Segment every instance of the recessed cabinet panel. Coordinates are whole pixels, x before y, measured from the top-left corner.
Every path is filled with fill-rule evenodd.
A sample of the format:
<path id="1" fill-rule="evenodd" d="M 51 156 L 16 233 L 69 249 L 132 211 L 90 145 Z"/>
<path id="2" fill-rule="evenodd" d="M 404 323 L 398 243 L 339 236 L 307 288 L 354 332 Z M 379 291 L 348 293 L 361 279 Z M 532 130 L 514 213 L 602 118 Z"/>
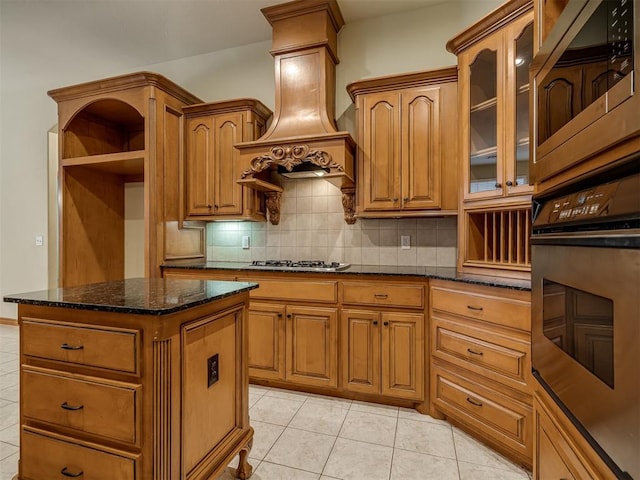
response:
<path id="1" fill-rule="evenodd" d="M 343 310 L 341 320 L 342 348 L 342 364 L 343 380 L 345 388 L 351 391 L 376 394 L 380 394 L 380 327 L 379 314 L 373 311 Z"/>
<path id="2" fill-rule="evenodd" d="M 242 112 L 218 117 L 215 122 L 216 132 L 216 155 L 217 159 L 215 177 L 214 204 L 215 214 L 219 215 L 228 214 L 235 214 L 240 215 L 242 211 L 242 197 L 243 189 L 235 183 L 240 177 L 239 151 L 234 148 L 234 144 L 242 142 Z"/>
<path id="3" fill-rule="evenodd" d="M 315 308 L 299 306 L 288 306 L 286 310 L 286 319 L 287 323 L 286 332 L 287 337 L 286 380 L 296 383 L 332 387 L 337 387 L 337 309 L 331 308 Z"/>
<path id="4" fill-rule="evenodd" d="M 212 157 L 213 139 L 213 118 L 207 117 L 187 120 L 187 170 L 188 182 L 190 187 L 187 191 L 187 206 L 189 214 L 198 215 L 208 215 L 213 205 L 212 188 L 213 177 L 212 164 L 208 159 Z"/>
<path id="5" fill-rule="evenodd" d="M 285 380 L 285 337 L 284 306 L 263 303 L 251 302 L 248 314 L 248 350 L 249 376 L 259 378 Z"/>
<path id="6" fill-rule="evenodd" d="M 393 208 L 397 201 L 397 179 L 401 173 L 398 167 L 399 144 L 398 94 L 378 94 L 366 99 L 364 109 L 369 112 L 368 123 L 365 127 L 365 147 L 368 151 L 368 155 L 365 159 L 365 167 L 363 168 L 365 192 L 363 209 L 370 209 Z"/>
<path id="7" fill-rule="evenodd" d="M 407 167 L 402 170 L 402 207 L 406 209 L 422 209 L 440 206 L 440 157 L 439 92 L 439 88 L 434 88 L 402 93 L 402 122 L 405 127 L 402 131 L 403 137 L 403 149 Z"/>
<path id="8" fill-rule="evenodd" d="M 424 336 L 423 332 L 424 316 L 420 314 L 409 314 L 381 313 L 382 331 L 382 394 L 390 396 L 420 400 L 424 397 L 423 379 L 424 375 Z"/>

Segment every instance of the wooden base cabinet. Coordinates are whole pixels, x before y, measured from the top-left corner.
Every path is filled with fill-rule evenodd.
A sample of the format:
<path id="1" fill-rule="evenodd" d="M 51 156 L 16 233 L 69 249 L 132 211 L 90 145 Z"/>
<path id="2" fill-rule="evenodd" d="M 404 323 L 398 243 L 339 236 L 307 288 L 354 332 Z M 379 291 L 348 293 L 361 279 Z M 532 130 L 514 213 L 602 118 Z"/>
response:
<path id="1" fill-rule="evenodd" d="M 342 387 L 347 391 L 374 394 L 408 400 L 421 401 L 425 398 L 424 375 L 425 351 L 424 328 L 425 319 L 424 312 L 425 283 L 395 283 L 370 281 L 345 281 L 341 283 L 342 305 L 349 305 L 341 310 L 341 341 Z"/>
<path id="2" fill-rule="evenodd" d="M 612 480 L 616 477 L 596 453 L 549 395 L 545 392 L 541 386 L 537 385 L 534 400 L 534 414 L 535 430 L 533 478 L 537 480 Z"/>
<path id="3" fill-rule="evenodd" d="M 424 399 L 423 377 L 424 351 L 424 314 L 379 312 L 367 310 L 343 309 L 341 314 L 342 362 L 343 388 L 350 391 L 387 396 L 419 401 Z"/>
<path id="4" fill-rule="evenodd" d="M 175 313 L 164 315 L 119 313 L 33 305 L 20 305 L 21 372 L 20 459 L 18 480 L 81 478 L 104 480 L 206 480 L 220 475 L 234 456 L 240 453 L 238 478 L 248 478 L 252 468 L 246 461 L 254 435 L 248 417 L 248 380 L 246 364 L 246 306 L 249 294 L 241 293 Z"/>
<path id="5" fill-rule="evenodd" d="M 530 292 L 442 281 L 432 280 L 430 284 L 430 347 L 431 354 L 430 377 L 430 399 L 433 416 L 445 416 L 453 423 L 458 424 L 520 464 L 530 467 L 532 463 L 533 427 L 530 349 Z"/>
<path id="6" fill-rule="evenodd" d="M 248 279 L 244 277 L 238 280 L 258 282 L 261 287 L 252 291 L 249 312 L 249 374 L 251 379 L 282 381 L 293 384 L 332 388 L 336 388 L 338 384 L 337 364 L 338 360 L 337 347 L 338 337 L 337 328 L 338 310 L 335 306 L 337 299 L 337 282 L 304 280 L 294 282 L 273 278 L 254 278 Z M 307 300 L 303 303 L 297 303 L 303 299 Z"/>

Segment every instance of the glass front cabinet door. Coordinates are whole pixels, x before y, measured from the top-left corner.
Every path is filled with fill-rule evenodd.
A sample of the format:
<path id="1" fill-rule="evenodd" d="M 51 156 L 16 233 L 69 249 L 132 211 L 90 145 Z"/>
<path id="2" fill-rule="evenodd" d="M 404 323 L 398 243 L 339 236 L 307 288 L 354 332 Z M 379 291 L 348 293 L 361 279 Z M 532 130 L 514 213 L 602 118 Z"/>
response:
<path id="1" fill-rule="evenodd" d="M 529 67 L 533 52 L 533 13 L 529 12 L 506 27 L 478 42 L 459 54 L 461 87 L 462 141 L 462 157 L 465 164 L 464 172 L 464 200 L 474 200 L 525 194 L 532 192 L 529 181 Z"/>

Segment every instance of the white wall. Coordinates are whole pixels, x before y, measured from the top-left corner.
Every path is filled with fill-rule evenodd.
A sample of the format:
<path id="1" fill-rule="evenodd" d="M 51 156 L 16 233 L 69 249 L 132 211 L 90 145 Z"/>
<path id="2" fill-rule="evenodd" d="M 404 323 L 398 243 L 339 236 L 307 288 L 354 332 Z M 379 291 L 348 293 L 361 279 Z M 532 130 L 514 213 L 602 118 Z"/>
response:
<path id="1" fill-rule="evenodd" d="M 163 74 L 206 101 L 212 101 L 237 97 L 256 97 L 272 108 L 274 103 L 274 83 L 273 60 L 269 54 L 270 41 L 154 65 L 137 65 L 127 52 L 114 50 L 100 56 L 88 49 L 83 50 L 76 38 L 68 49 L 63 45 L 49 45 L 46 39 L 33 39 L 37 32 L 16 28 L 25 19 L 15 17 L 0 3 L 0 295 L 47 288 L 47 248 L 35 247 L 34 236 L 47 233 L 47 131 L 57 122 L 56 105 L 45 93 L 50 89 L 137 70 L 150 70 Z M 494 0 L 452 2 L 399 14 L 356 22 L 346 25 L 340 35 L 340 64 L 337 71 L 337 116 L 341 117 L 348 109 L 350 101 L 344 89 L 347 83 L 361 78 L 444 66 L 454 64 L 456 58 L 445 51 L 444 45 L 448 39 L 500 3 Z M 11 43 L 32 41 L 34 61 L 11 62 L 12 70 L 4 68 L 12 59 Z M 16 305 L 1 303 L 0 317 L 16 317 Z M 38 58 L 55 58 L 56 68 L 39 68 Z"/>

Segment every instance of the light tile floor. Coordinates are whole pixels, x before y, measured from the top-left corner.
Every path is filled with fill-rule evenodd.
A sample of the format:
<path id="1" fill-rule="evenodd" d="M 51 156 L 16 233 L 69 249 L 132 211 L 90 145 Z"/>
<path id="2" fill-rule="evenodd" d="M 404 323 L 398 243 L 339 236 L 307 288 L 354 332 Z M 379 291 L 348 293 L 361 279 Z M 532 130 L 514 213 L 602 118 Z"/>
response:
<path id="1" fill-rule="evenodd" d="M 254 469 L 253 480 L 437 480 L 529 480 L 530 474 L 446 422 L 435 419 L 412 410 L 250 385 L 250 418 L 255 431 L 254 444 L 249 457 Z M 0 480 L 10 480 L 17 471 L 19 438 L 18 369 L 18 327 L 0 324 Z M 219 480 L 229 480 L 233 478 L 229 467 Z"/>

